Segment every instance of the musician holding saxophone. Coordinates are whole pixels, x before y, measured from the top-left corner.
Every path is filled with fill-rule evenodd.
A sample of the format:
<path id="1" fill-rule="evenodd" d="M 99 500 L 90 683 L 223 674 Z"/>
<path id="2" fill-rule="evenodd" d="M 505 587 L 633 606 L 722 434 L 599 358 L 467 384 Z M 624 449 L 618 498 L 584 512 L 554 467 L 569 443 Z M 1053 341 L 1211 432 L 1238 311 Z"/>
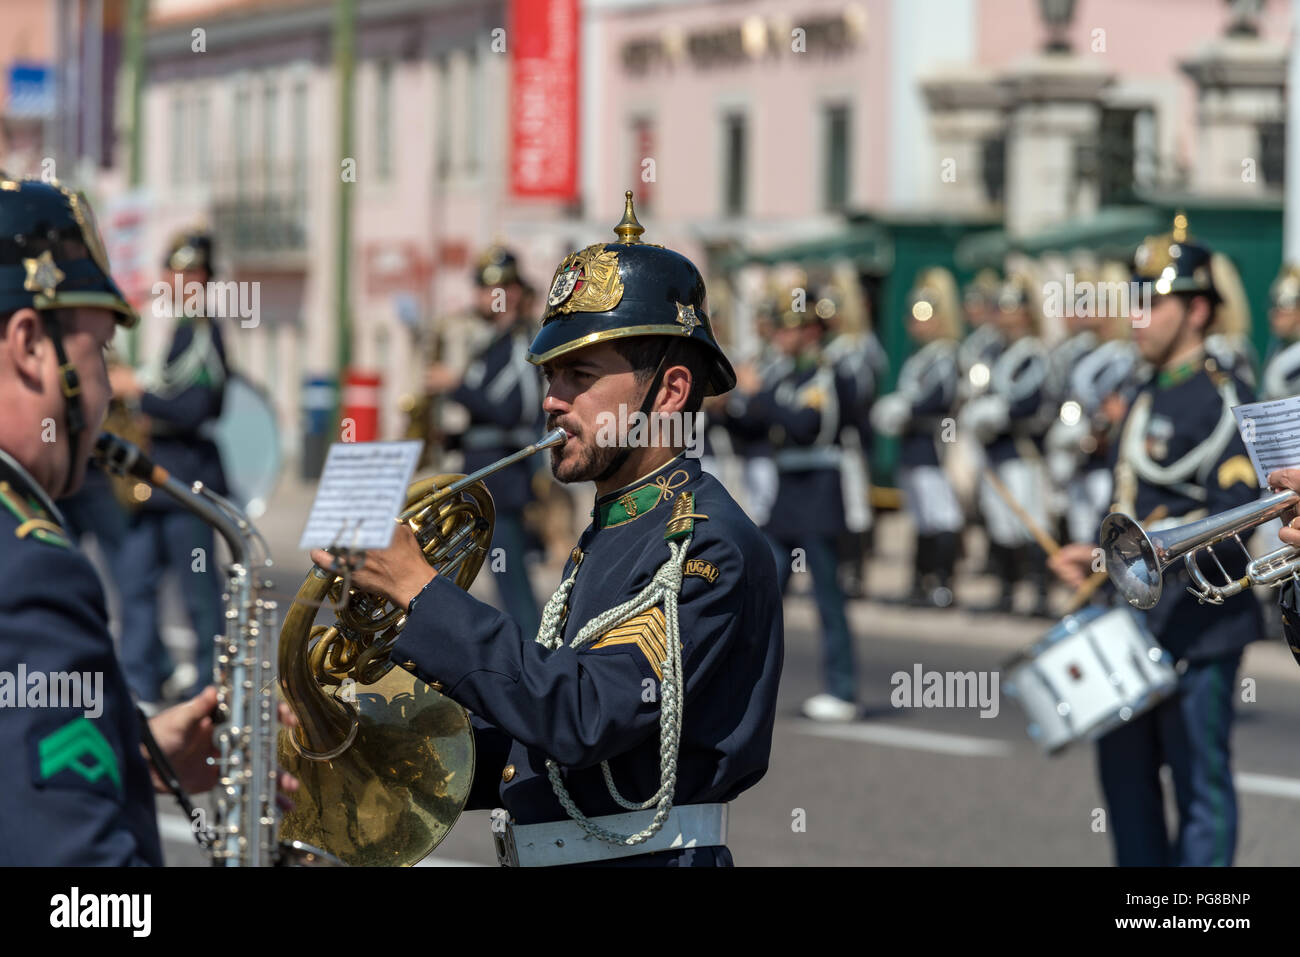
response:
<path id="1" fill-rule="evenodd" d="M 1231 865 L 1237 837 L 1237 808 L 1229 763 L 1235 680 L 1244 645 L 1261 637 L 1260 609 L 1250 592 L 1220 605 L 1203 605 L 1186 590 L 1189 574 L 1180 566 L 1147 616 L 1146 626 L 1177 662 L 1177 693 L 1098 741 L 1100 779 L 1110 812 L 1108 824 L 1119 865 Z M 1161 508 L 1168 512 L 1161 527 L 1180 525 L 1256 500 L 1255 474 L 1235 424 L 1232 407 L 1253 400 L 1249 387 L 1206 354 L 1205 338 L 1215 330 L 1222 302 L 1215 278 L 1227 264 L 1189 236 L 1186 217 L 1178 215 L 1171 233 L 1148 237 L 1136 253 L 1134 279 L 1152 292 L 1149 311 L 1134 310 L 1134 340 L 1154 373 L 1129 408 L 1113 453 L 1116 511 L 1144 517 Z M 1093 544 L 1066 545 L 1051 561 L 1052 569 L 1070 585 L 1079 585 L 1095 564 Z M 1159 771 L 1163 763 L 1171 766 L 1178 816 L 1176 838 L 1169 843 Z M 1247 557 L 1229 555 L 1221 557 L 1229 575 L 1241 577 Z"/>
<path id="2" fill-rule="evenodd" d="M 12 686 L 15 696 L 0 696 L 0 779 L 0 864 L 161 865 L 162 855 L 154 808 L 154 790 L 165 790 L 144 759 L 136 713 L 112 645 L 101 585 L 90 561 L 70 542 L 54 500 L 79 488 L 111 395 L 104 356 L 118 324 L 131 327 L 138 319 L 111 278 L 90 208 L 83 198 L 56 184 L 33 180 L 15 181 L 0 173 L 0 408 L 0 572 L 7 582 L 0 601 L 0 673 L 26 676 L 26 687 Z M 194 699 L 153 716 L 148 726 L 187 790 L 203 791 L 215 784 L 216 768 L 209 766 L 217 691 L 210 687 Z M 80 701 L 65 700 L 74 687 Z"/>
<path id="3" fill-rule="evenodd" d="M 381 593 L 409 615 L 390 659 L 472 711 L 478 760 L 468 808 L 502 806 L 509 815 L 493 821 L 500 861 L 526 866 L 611 862 L 651 866 L 727 866 L 733 862 L 726 844 L 726 803 L 758 781 L 767 770 L 783 650 L 782 618 L 775 565 L 762 535 L 717 481 L 688 456 L 681 433 L 640 442 L 633 420 L 666 423 L 694 417 L 705 396 L 731 390 L 736 376 L 712 334 L 701 274 L 685 256 L 641 241 L 629 193 L 617 240 L 573 252 L 562 261 L 549 288 L 543 323 L 528 352 L 550 381 L 542 409 L 566 437 L 551 453 L 552 472 L 561 482 L 594 481 L 593 517 L 566 565 L 562 584 L 545 606 L 540 634 L 524 633 L 510 617 L 469 596 L 427 563 L 408 524 L 401 524 L 389 549 L 370 552 L 352 580 L 357 588 Z M 332 566 L 331 555 L 317 550 L 312 557 L 322 567 Z"/>

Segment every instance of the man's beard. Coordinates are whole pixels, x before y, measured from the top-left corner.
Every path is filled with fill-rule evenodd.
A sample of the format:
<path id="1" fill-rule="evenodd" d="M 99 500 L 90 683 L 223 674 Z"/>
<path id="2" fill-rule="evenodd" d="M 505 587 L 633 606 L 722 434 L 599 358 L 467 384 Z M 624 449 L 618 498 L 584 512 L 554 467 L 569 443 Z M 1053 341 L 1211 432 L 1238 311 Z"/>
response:
<path id="1" fill-rule="evenodd" d="M 552 474 L 557 480 L 563 483 L 594 481 L 606 472 L 622 450 L 618 445 L 603 446 L 596 444 L 583 447 L 576 461 L 562 464 L 566 451 L 579 446 L 582 435 L 570 426 L 569 431 L 573 432 L 573 438 L 568 439 L 564 444 L 550 450 Z M 548 431 L 556 427 L 556 419 L 548 419 L 547 426 Z"/>

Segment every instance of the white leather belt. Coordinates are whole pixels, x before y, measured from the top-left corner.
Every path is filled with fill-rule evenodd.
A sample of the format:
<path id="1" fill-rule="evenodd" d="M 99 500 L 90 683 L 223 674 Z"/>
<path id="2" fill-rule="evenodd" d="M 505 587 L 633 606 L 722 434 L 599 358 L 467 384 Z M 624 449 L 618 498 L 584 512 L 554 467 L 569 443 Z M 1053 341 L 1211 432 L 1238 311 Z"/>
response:
<path id="1" fill-rule="evenodd" d="M 632 846 L 607 843 L 589 835 L 575 822 L 569 820 L 530 825 L 501 824 L 494 820 L 494 839 L 499 863 L 503 866 L 520 867 L 552 866 L 618 859 L 665 850 L 726 845 L 727 804 L 697 804 L 673 807 L 663 827 L 647 841 Z M 631 834 L 642 830 L 653 818 L 653 811 L 639 811 L 591 818 L 592 823 L 619 834 Z"/>

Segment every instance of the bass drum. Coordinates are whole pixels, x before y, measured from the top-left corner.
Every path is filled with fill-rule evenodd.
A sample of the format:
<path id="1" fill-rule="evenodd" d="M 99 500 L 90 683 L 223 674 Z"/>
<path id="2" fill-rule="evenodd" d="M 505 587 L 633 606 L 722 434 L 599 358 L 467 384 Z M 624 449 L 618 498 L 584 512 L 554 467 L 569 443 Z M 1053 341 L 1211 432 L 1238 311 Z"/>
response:
<path id="1" fill-rule="evenodd" d="M 264 514 L 282 468 L 280 436 L 273 404 L 265 391 L 237 373 L 232 373 L 226 381 L 222 412 L 212 431 L 211 437 L 218 446 L 229 491 L 229 498 L 252 519 Z"/>

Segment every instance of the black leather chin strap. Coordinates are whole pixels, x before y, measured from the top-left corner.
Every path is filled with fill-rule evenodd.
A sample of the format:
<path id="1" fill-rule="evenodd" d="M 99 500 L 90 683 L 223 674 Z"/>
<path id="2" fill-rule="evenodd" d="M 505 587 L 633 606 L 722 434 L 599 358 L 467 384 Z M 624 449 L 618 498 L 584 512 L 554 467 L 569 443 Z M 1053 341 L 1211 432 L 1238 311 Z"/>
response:
<path id="1" fill-rule="evenodd" d="M 70 491 L 76 473 L 77 455 L 80 436 L 85 429 L 85 418 L 81 398 L 81 389 L 77 370 L 68 360 L 62 337 L 62 329 L 56 318 L 48 313 L 41 313 L 43 328 L 52 341 L 59 365 L 61 390 L 64 398 L 64 421 L 68 442 L 68 468 L 60 494 L 51 497 L 57 498 Z"/>
<path id="2" fill-rule="evenodd" d="M 645 395 L 638 411 L 644 416 L 648 417 L 661 383 L 660 381 L 667 358 L 672 349 L 673 341 L 669 340 L 651 379 L 651 384 Z M 606 481 L 620 470 L 631 455 L 632 448 L 626 445 L 619 451 L 610 464 L 594 481 L 599 482 Z"/>

